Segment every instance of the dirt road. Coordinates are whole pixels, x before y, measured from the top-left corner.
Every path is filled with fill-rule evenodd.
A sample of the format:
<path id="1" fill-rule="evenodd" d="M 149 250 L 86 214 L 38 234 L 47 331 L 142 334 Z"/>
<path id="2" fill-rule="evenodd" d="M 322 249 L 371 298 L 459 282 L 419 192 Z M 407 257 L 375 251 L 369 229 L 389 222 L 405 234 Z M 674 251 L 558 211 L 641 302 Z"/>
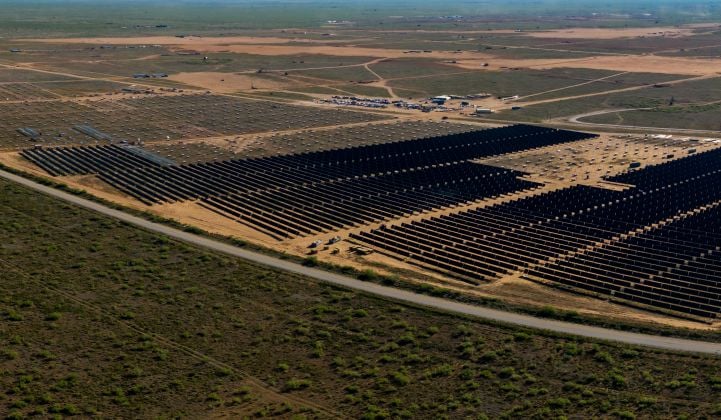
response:
<path id="1" fill-rule="evenodd" d="M 681 133 L 686 134 L 701 134 L 716 133 L 711 130 L 686 129 L 680 128 L 649 127 L 615 124 L 608 124 L 588 122 L 582 121 L 582 119 L 594 116 L 614 113 L 649 110 L 654 108 L 631 108 L 629 109 L 612 109 L 595 111 L 564 118 L 559 120 L 563 122 L 571 123 L 580 126 L 607 129 L 634 130 L 645 130 L 651 132 L 667 132 L 673 134 L 677 134 Z"/>

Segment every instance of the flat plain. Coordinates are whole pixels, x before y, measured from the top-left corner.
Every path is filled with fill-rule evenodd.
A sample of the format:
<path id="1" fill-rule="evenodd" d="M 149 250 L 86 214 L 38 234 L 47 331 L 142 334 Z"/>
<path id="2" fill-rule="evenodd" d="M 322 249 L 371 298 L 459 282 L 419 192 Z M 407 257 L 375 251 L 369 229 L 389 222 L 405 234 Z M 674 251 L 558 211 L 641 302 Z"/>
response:
<path id="1" fill-rule="evenodd" d="M 540 9 L 534 2 L 521 11 L 490 4 L 483 14 L 464 4 L 445 11 L 424 1 L 411 7 L 350 3 L 341 8 L 314 1 L 311 8 L 224 2 L 208 9 L 191 3 L 173 9 L 154 1 L 135 11 L 115 3 L 102 14 L 84 4 L 10 5 L 0 23 L 0 165 L 45 183 L 57 183 L 128 211 L 283 258 L 399 288 L 551 318 L 717 341 L 720 322 L 718 190 L 721 15 L 698 16 L 683 3 L 663 0 L 688 14 L 675 14 L 660 6 L 647 16 L 618 6 L 580 4 L 572 10 Z M 2 181 L 0 190 L 0 417 L 199 418 L 713 418 L 720 415 L 721 363 L 716 356 L 680 354 L 535 331 L 448 314 L 335 287 L 165 238 Z"/>

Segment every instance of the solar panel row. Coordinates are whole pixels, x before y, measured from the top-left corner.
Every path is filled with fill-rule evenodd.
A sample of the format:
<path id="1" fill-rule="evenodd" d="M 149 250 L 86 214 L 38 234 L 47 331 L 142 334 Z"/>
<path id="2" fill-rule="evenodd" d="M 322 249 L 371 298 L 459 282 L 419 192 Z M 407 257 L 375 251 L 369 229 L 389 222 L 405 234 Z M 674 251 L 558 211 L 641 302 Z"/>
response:
<path id="1" fill-rule="evenodd" d="M 515 271 L 522 271 L 526 278 L 595 294 L 674 313 L 707 319 L 716 318 L 721 311 L 721 217 L 721 158 L 721 151 L 713 151 L 612 178 L 615 182 L 634 182 L 640 186 L 623 191 L 614 191 L 583 186 L 578 186 L 502 204 L 360 233 L 355 239 L 384 251 L 474 282 L 491 279 Z"/>
<path id="2" fill-rule="evenodd" d="M 141 167 L 154 166 L 162 166 L 160 162 L 150 156 L 134 152 L 131 148 L 114 145 L 106 145 L 102 146 L 91 146 L 67 148 L 63 147 L 28 149 L 20 151 L 21 155 L 37 165 L 53 176 L 92 174 L 112 170 L 127 170 Z"/>
<path id="3" fill-rule="evenodd" d="M 518 179 L 523 173 L 468 162 L 477 158 L 574 141 L 592 136 L 588 134 L 526 125 L 511 126 L 428 138 L 302 154 L 174 166 L 152 165 L 131 167 L 120 161 L 117 167 L 97 167 L 101 179 L 147 204 L 200 199 L 201 205 L 278 238 L 298 236 L 390 219 L 428 210 L 443 208 L 534 187 L 538 184 Z M 96 158 L 87 154 L 84 148 L 62 150 L 42 149 L 46 155 L 76 151 L 79 160 Z"/>

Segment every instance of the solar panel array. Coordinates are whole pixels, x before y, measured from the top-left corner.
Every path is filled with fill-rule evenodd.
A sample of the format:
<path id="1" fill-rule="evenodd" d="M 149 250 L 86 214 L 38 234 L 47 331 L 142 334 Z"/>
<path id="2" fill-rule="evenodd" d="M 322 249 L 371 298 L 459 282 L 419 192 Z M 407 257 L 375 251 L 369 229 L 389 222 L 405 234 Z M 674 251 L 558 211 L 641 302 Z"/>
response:
<path id="1" fill-rule="evenodd" d="M 524 173 L 468 162 L 476 158 L 590 138 L 589 134 L 524 125 L 518 125 L 428 138 L 318 152 L 263 158 L 204 163 L 175 166 L 157 166 L 104 168 L 98 172 L 101 179 L 147 204 L 197 200 L 205 207 L 278 238 L 294 237 L 387 220 L 429 210 L 444 208 L 535 187 L 535 183 L 519 179 Z"/>
<path id="2" fill-rule="evenodd" d="M 439 209 L 534 187 L 539 184 L 518 179 L 520 172 L 466 162 L 367 177 L 353 178 L 307 185 L 298 185 L 286 188 L 261 190 L 207 197 L 203 199 L 203 205 L 227 216 L 239 219 L 261 228 L 272 235 L 281 237 L 300 236 L 325 231 L 329 231 L 406 216 L 428 210 Z"/>
<path id="3" fill-rule="evenodd" d="M 159 167 L 167 163 L 147 152 L 140 152 L 128 146 L 110 145 L 102 146 L 66 147 L 37 148 L 21 150 L 21 155 L 37 165 L 53 176 L 96 174 L 104 171 L 130 169 L 141 167 Z"/>
<path id="4" fill-rule="evenodd" d="M 721 149 L 610 178 L 617 182 L 631 182 L 638 185 L 622 192 L 584 186 L 577 186 L 492 206 L 373 230 L 354 235 L 354 239 L 418 264 L 453 274 L 473 283 L 520 271 L 529 279 L 663 311 L 706 319 L 716 318 L 721 311 L 721 219 Z"/>
<path id="5" fill-rule="evenodd" d="M 69 100 L 19 103 L 0 103 L 0 148 L 27 147 L 28 143 L 59 146 L 64 145 L 88 145 L 106 141 L 111 138 L 115 141 L 141 142 L 156 141 L 175 141 L 191 139 L 276 131 L 304 129 L 387 120 L 387 116 L 347 110 L 292 105 L 215 95 L 186 95 L 166 96 L 157 96 L 111 100 L 99 100 L 76 102 Z M 41 135 L 29 138 L 18 132 L 17 128 L 30 128 Z M 85 126 L 90 126 L 93 130 L 85 130 Z M 97 131 L 105 136 L 96 136 Z"/>

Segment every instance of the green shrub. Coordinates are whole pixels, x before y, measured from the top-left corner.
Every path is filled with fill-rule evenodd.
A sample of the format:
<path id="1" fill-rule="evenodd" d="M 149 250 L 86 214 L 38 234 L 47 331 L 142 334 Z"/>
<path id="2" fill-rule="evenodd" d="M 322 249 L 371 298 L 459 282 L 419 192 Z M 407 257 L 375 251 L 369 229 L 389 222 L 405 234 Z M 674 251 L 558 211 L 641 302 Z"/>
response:
<path id="1" fill-rule="evenodd" d="M 64 405 L 55 405 L 49 408 L 49 412 L 54 413 L 62 414 L 70 416 L 78 416 L 81 412 L 75 405 L 71 404 L 66 404 Z"/>
<path id="2" fill-rule="evenodd" d="M 316 256 L 310 256 L 303 259 L 302 265 L 308 267 L 315 267 L 319 265 L 319 262 Z"/>
<path id="3" fill-rule="evenodd" d="M 8 321 L 22 321 L 24 318 L 21 314 L 11 309 L 6 311 L 5 315 Z"/>
<path id="4" fill-rule="evenodd" d="M 445 377 L 450 376 L 453 372 L 453 367 L 448 364 L 442 364 L 444 365 L 437 366 L 427 372 L 426 376 L 434 378 L 439 377 Z"/>
<path id="5" fill-rule="evenodd" d="M 595 360 L 603 362 L 609 364 L 614 364 L 614 359 L 608 352 L 602 351 L 595 354 L 594 358 Z"/>
<path id="6" fill-rule="evenodd" d="M 558 408 L 563 408 L 569 406 L 571 403 L 569 399 L 564 397 L 558 397 L 560 398 L 553 399 L 548 402 L 548 405 L 553 408 L 557 409 Z"/>
<path id="7" fill-rule="evenodd" d="M 56 321 L 60 319 L 61 315 L 59 312 L 53 312 L 49 314 L 45 317 L 46 322 L 47 321 Z"/>
<path id="8" fill-rule="evenodd" d="M 395 385 L 402 386 L 408 385 L 411 381 L 411 377 L 406 374 L 402 372 L 396 372 L 391 375 L 391 380 Z"/>
<path id="9" fill-rule="evenodd" d="M 480 356 L 479 361 L 484 362 L 491 362 L 497 360 L 498 356 L 496 352 L 490 351 L 484 353 L 484 354 Z"/>
<path id="10" fill-rule="evenodd" d="M 638 404 L 644 406 L 649 406 L 653 405 L 657 403 L 657 398 L 649 396 L 640 396 L 638 400 Z"/>
<path id="11" fill-rule="evenodd" d="M 632 349 L 626 349 L 622 352 L 621 356 L 624 358 L 629 359 L 638 357 L 641 354 L 637 351 Z"/>
<path id="12" fill-rule="evenodd" d="M 197 235 L 200 235 L 204 233 L 203 230 L 197 227 L 193 226 L 185 226 L 183 229 L 185 232 Z"/>
<path id="13" fill-rule="evenodd" d="M 400 345 L 415 344 L 416 340 L 414 334 L 410 332 L 406 332 L 398 338 L 397 343 Z"/>
<path id="14" fill-rule="evenodd" d="M 565 345 L 564 349 L 564 353 L 569 356 L 573 356 L 577 355 L 581 353 L 581 350 L 576 343 L 570 342 Z"/>
<path id="15" fill-rule="evenodd" d="M 18 352 L 14 350 L 10 349 L 4 349 L 0 352 L 0 357 L 1 355 L 2 359 L 9 360 L 13 360 L 18 358 L 19 356 Z"/>
<path id="16" fill-rule="evenodd" d="M 612 387 L 616 388 L 620 388 L 626 385 L 626 380 L 624 376 L 618 373 L 612 372 L 608 376 L 611 383 Z"/>
<path id="17" fill-rule="evenodd" d="M 311 386 L 312 382 L 306 379 L 298 379 L 294 378 L 289 380 L 285 383 L 284 391 L 293 391 L 298 390 L 305 389 Z"/>
<path id="18" fill-rule="evenodd" d="M 498 375 L 501 378 L 507 379 L 513 377 L 515 374 L 515 369 L 512 367 L 507 367 L 502 369 L 501 369 Z"/>
<path id="19" fill-rule="evenodd" d="M 531 340 L 532 336 L 532 335 L 529 334 L 524 332 L 519 332 L 514 334 L 514 340 L 518 342 L 527 341 Z"/>
<path id="20" fill-rule="evenodd" d="M 359 279 L 363 281 L 373 281 L 377 279 L 378 277 L 377 273 L 373 270 L 369 269 L 365 269 L 367 270 L 363 270 L 358 276 L 358 280 Z"/>
<path id="21" fill-rule="evenodd" d="M 21 420 L 25 419 L 25 416 L 19 411 L 12 411 L 4 418 L 7 420 Z"/>
<path id="22" fill-rule="evenodd" d="M 352 316 L 356 318 L 363 318 L 368 316 L 368 312 L 366 310 L 362 309 L 357 309 L 352 312 Z"/>
<path id="23" fill-rule="evenodd" d="M 547 317 L 556 317 L 557 315 L 557 311 L 554 307 L 550 306 L 545 306 L 540 309 L 538 313 L 540 316 Z"/>
<path id="24" fill-rule="evenodd" d="M 394 275 L 390 276 L 383 276 L 381 280 L 381 284 L 388 286 L 393 286 L 397 284 L 400 280 L 400 279 L 397 275 Z"/>

